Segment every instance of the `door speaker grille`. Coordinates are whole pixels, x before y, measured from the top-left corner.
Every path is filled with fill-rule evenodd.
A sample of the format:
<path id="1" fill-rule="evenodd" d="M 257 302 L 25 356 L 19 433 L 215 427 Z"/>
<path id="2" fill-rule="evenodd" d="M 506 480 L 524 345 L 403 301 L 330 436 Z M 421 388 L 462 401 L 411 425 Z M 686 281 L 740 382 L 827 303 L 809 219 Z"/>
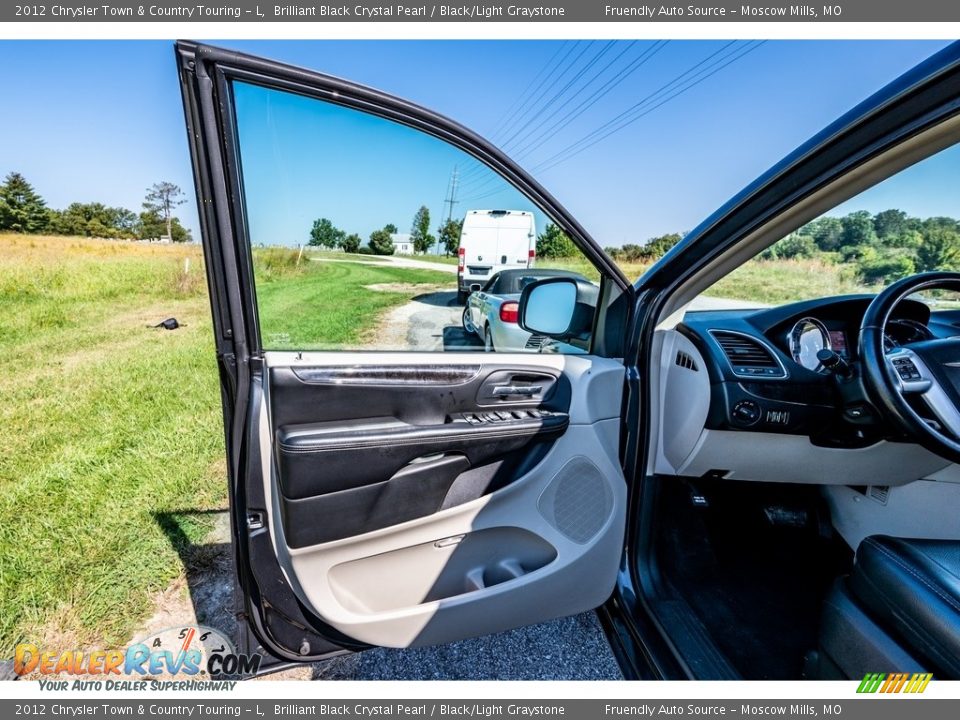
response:
<path id="1" fill-rule="evenodd" d="M 613 497 L 611 489 L 599 469 L 587 457 L 577 456 L 568 461 L 560 470 L 541 495 L 538 504 L 540 512 L 548 522 L 567 538 L 580 544 L 588 542 L 602 529 L 613 509 Z"/>

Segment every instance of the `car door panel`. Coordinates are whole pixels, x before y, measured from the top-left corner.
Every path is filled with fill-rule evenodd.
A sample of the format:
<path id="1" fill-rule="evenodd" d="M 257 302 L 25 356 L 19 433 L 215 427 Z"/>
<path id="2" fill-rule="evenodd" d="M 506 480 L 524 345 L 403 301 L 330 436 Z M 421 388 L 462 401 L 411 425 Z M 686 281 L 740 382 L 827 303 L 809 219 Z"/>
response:
<path id="1" fill-rule="evenodd" d="M 279 489 L 283 499 L 283 519 L 289 543 L 294 546 L 331 540 L 436 512 L 455 497 L 463 498 L 468 484 L 477 493 L 502 487 L 525 464 L 539 458 L 567 428 L 570 391 L 565 377 L 553 369 L 545 370 L 518 363 L 505 370 L 502 366 L 460 365 L 425 367 L 395 366 L 272 367 L 268 369 L 271 416 Z M 313 517 L 329 517 L 335 522 L 308 522 Z"/>
<path id="2" fill-rule="evenodd" d="M 353 404 L 356 414 L 378 413 L 391 394 L 419 390 L 423 402 L 408 425 L 433 421 L 430 406 L 455 413 L 480 411 L 477 389 L 488 376 L 537 373 L 558 379 L 552 402 L 502 402 L 498 410 L 565 407 L 568 411 L 550 410 L 563 420 L 544 437 L 517 450 L 511 443 L 481 456 L 476 466 L 468 452 L 437 452 L 429 442 L 415 441 L 403 457 L 428 455 L 425 473 L 409 462 L 391 475 L 371 474 L 371 484 L 299 499 L 288 498 L 283 485 L 283 463 L 273 463 L 265 477 L 269 527 L 280 564 L 302 603 L 335 629 L 363 643 L 399 647 L 433 644 L 501 630 L 595 607 L 606 599 L 617 572 L 625 509 L 625 482 L 610 450 L 616 447 L 624 370 L 620 362 L 586 356 L 539 356 L 517 355 L 484 356 L 476 376 L 462 386 L 379 383 L 374 405 Z M 261 440 L 263 456 L 277 456 L 274 425 L 290 411 L 282 393 L 278 403 L 274 377 L 285 383 L 298 370 L 343 366 L 342 353 L 266 353 L 266 377 L 271 378 Z M 350 354 L 352 377 L 364 379 L 363 368 L 417 366 L 419 361 L 462 368 L 463 357 L 410 354 Z M 323 396 L 344 404 L 365 385 L 346 382 L 322 385 Z M 314 478 L 343 478 L 342 466 L 319 464 L 310 471 Z M 491 487 L 490 480 L 504 462 L 508 481 Z M 374 419 L 368 425 L 389 431 L 395 421 Z M 390 456 L 392 448 L 382 444 L 367 451 Z M 398 415 L 412 412 L 410 402 L 398 401 Z M 302 402 L 321 413 L 325 403 Z"/>

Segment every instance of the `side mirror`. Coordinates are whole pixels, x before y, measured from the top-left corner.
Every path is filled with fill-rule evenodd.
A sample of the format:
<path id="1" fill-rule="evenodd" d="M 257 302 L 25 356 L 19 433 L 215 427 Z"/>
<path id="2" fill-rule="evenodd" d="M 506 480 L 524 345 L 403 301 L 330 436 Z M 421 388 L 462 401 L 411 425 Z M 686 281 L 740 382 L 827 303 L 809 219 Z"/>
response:
<path id="1" fill-rule="evenodd" d="M 576 281 L 563 277 L 545 279 L 531 284 L 524 288 L 520 296 L 518 317 L 520 328 L 532 333 L 560 339 L 566 339 L 573 330 L 578 294 L 578 285 Z"/>

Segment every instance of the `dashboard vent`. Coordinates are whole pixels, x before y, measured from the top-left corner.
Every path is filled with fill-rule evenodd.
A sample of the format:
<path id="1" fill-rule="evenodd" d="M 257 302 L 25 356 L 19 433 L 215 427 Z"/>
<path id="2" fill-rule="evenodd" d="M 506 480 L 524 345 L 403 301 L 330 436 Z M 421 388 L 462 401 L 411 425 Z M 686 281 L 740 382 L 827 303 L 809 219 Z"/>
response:
<path id="1" fill-rule="evenodd" d="M 690 355 L 683 351 L 678 351 L 675 360 L 676 365 L 686 369 L 698 372 L 698 368 L 696 363 Z"/>
<path id="2" fill-rule="evenodd" d="M 763 377 L 785 377 L 786 373 L 769 348 L 759 341 L 743 334 L 725 331 L 711 331 L 712 335 L 722 349 L 735 373 L 740 376 Z"/>

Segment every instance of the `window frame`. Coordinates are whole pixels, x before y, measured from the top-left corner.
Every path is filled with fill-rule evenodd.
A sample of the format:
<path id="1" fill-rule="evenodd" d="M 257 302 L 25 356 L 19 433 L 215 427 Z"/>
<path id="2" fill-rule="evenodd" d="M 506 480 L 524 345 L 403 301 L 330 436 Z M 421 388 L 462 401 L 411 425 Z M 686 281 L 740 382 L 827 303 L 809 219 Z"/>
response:
<path id="1" fill-rule="evenodd" d="M 369 88 L 330 76 L 213 48 L 204 47 L 204 60 L 214 62 L 214 75 L 211 79 L 220 98 L 218 119 L 224 143 L 222 149 L 232 221 L 231 229 L 237 261 L 237 278 L 241 292 L 245 332 L 250 356 L 260 357 L 264 354 L 253 270 L 253 255 L 250 240 L 233 89 L 235 82 L 242 82 L 273 90 L 288 92 L 370 114 L 423 132 L 467 153 L 496 173 L 537 207 L 565 232 L 600 274 L 602 284 L 611 283 L 616 289 L 630 297 L 634 295 L 633 285 L 614 262 L 556 199 L 497 148 L 471 131 L 442 116 L 406 101 Z M 225 327 L 226 335 L 235 337 L 237 331 Z M 591 339 L 591 352 L 597 340 L 596 329 Z M 329 352 L 364 352 L 364 350 L 332 350 Z M 385 352 L 371 347 L 372 352 Z"/>

